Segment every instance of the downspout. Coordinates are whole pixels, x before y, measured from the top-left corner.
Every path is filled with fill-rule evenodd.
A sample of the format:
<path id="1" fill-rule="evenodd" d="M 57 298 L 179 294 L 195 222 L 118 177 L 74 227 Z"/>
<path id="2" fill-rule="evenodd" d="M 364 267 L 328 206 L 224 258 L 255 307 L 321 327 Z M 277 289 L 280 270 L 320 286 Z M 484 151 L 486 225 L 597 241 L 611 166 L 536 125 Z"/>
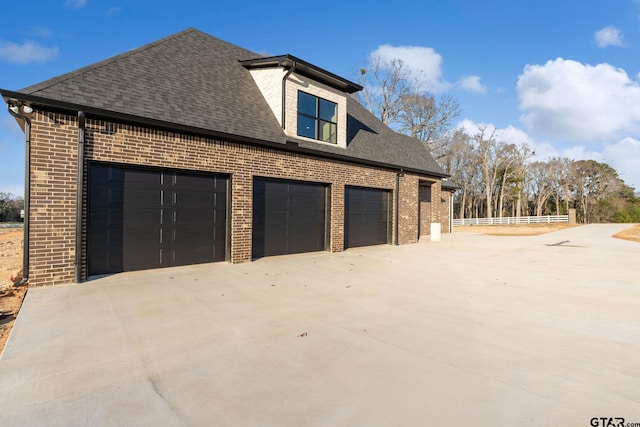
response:
<path id="1" fill-rule="evenodd" d="M 83 208 L 82 203 L 83 199 L 84 167 L 85 126 L 85 113 L 79 110 L 78 115 L 78 133 L 77 156 L 77 168 L 76 191 L 76 222 L 75 245 L 74 274 L 75 283 L 80 283 L 81 279 L 82 255 L 82 218 Z"/>
<path id="2" fill-rule="evenodd" d="M 24 208 L 23 242 L 23 276 L 21 280 L 14 285 L 19 286 L 25 285 L 29 279 L 29 246 L 30 242 L 29 235 L 30 223 L 29 219 L 30 215 L 30 149 L 31 127 L 31 122 L 29 118 L 13 111 L 9 105 L 8 111 L 14 118 L 24 120 L 25 142 L 25 171 Z"/>
<path id="3" fill-rule="evenodd" d="M 400 177 L 404 176 L 403 169 L 400 170 L 396 175 L 395 201 L 395 246 L 399 245 L 399 187 Z"/>
<path id="4" fill-rule="evenodd" d="M 286 129 L 286 82 L 288 78 L 294 71 L 297 64 L 294 60 L 291 67 L 284 76 L 282 82 L 282 109 L 281 113 L 282 121 L 282 126 L 283 130 Z"/>

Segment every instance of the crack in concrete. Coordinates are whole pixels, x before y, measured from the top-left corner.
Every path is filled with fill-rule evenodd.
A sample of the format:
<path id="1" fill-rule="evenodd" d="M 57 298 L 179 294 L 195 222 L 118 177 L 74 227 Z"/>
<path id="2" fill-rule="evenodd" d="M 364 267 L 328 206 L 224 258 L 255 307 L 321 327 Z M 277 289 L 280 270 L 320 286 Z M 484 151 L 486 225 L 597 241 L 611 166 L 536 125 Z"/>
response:
<path id="1" fill-rule="evenodd" d="M 547 244 L 546 246 L 553 247 L 555 246 L 556 247 L 560 246 L 565 247 L 583 247 L 585 246 L 573 245 L 567 245 L 565 244 L 571 242 L 568 240 L 564 240 L 566 241 L 562 241 L 555 243 L 551 244 Z"/>
<path id="2" fill-rule="evenodd" d="M 167 398 L 161 391 L 155 379 L 151 376 L 147 376 L 147 379 L 151 385 L 154 392 L 158 396 L 163 400 L 171 411 L 182 421 L 186 421 L 176 406 L 169 400 Z"/>

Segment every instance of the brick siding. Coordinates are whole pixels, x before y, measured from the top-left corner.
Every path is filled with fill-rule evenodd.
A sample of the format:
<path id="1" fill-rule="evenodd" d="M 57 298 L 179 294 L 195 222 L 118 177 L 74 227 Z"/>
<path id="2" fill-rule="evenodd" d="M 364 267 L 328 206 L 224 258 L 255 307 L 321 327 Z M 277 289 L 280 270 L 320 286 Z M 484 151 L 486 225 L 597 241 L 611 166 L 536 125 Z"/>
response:
<path id="1" fill-rule="evenodd" d="M 446 191 L 441 191 L 441 200 L 440 198 L 441 204 L 440 209 L 441 219 L 440 217 L 441 225 L 441 233 L 450 233 L 450 214 L 449 210 L 450 206 L 450 201 L 453 193 Z"/>
<path id="2" fill-rule="evenodd" d="M 83 230 L 82 279 L 87 275 L 86 232 L 86 175 L 89 162 L 106 162 L 124 165 L 135 165 L 228 174 L 231 178 L 231 242 L 230 261 L 234 263 L 250 261 L 252 254 L 252 185 L 254 177 L 270 177 L 330 184 L 330 251 L 337 252 L 344 250 L 344 185 L 390 189 L 395 203 L 396 171 L 352 164 L 348 162 L 324 159 L 279 150 L 124 124 L 88 119 L 86 123 L 86 133 L 83 199 Z M 32 116 L 31 153 L 30 264 L 29 276 L 30 284 L 36 286 L 74 282 L 77 142 L 78 124 L 75 116 L 39 111 Z M 440 200 L 440 179 L 406 173 L 399 180 L 399 244 L 415 243 L 418 239 L 418 182 L 432 182 L 432 200 Z M 440 221 L 440 203 L 433 203 L 432 221 Z M 395 236 L 395 205 L 392 216 L 393 228 L 391 235 Z"/>

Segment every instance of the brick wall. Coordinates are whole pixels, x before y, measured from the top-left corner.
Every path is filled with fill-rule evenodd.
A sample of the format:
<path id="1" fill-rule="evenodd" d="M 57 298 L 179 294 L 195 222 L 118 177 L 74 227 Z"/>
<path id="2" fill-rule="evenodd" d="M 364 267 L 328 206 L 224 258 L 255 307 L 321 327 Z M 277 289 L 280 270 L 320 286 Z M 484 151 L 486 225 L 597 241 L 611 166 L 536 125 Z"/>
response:
<path id="1" fill-rule="evenodd" d="M 86 213 L 86 174 L 88 162 L 95 161 L 200 171 L 228 174 L 231 178 L 231 262 L 250 262 L 252 253 L 252 182 L 254 177 L 269 177 L 300 180 L 330 184 L 331 204 L 330 250 L 336 252 L 344 250 L 344 185 L 380 188 L 391 190 L 395 205 L 396 172 L 338 161 L 328 160 L 262 147 L 255 147 L 207 138 L 89 119 L 86 124 L 84 207 Z M 30 231 L 30 283 L 34 286 L 73 282 L 74 277 L 77 126 L 77 117 L 39 112 L 32 119 L 32 151 Z M 398 239 L 400 244 L 413 243 L 418 240 L 418 181 L 432 181 L 432 197 L 440 198 L 440 184 L 438 179 L 406 173 L 399 180 L 399 198 L 400 202 Z M 83 278 L 86 278 L 86 214 L 83 220 Z M 432 212 L 433 219 L 440 218 L 439 210 Z M 394 237 L 396 223 L 392 231 Z"/>
<path id="2" fill-rule="evenodd" d="M 448 191 L 441 191 L 441 199 L 440 197 L 441 204 L 440 208 L 441 216 L 440 220 L 442 229 L 441 230 L 442 233 L 450 233 L 450 214 L 451 214 L 449 210 L 450 206 L 450 202 L 452 195 L 452 193 Z"/>
<path id="3" fill-rule="evenodd" d="M 51 113 L 37 113 L 32 121 L 31 134 L 30 210 L 29 249 L 30 256 L 29 267 L 29 284 L 52 284 L 73 282 L 74 277 L 76 184 L 77 152 L 77 118 Z"/>
<path id="4" fill-rule="evenodd" d="M 431 186 L 431 201 L 432 199 L 431 208 L 431 223 L 437 223 L 441 222 L 441 204 L 437 202 L 440 201 L 443 194 L 441 188 L 441 181 L 437 179 Z"/>

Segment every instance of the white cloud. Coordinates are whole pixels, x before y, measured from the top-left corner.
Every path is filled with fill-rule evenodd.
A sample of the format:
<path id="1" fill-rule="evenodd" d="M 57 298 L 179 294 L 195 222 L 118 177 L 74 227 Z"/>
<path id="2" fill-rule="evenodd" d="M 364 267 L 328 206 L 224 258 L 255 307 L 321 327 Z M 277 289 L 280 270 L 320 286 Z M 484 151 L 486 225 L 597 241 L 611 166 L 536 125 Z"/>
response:
<path id="1" fill-rule="evenodd" d="M 554 156 L 565 157 L 576 160 L 594 160 L 600 162 L 602 161 L 602 153 L 592 150 L 591 150 L 584 146 L 580 145 L 575 145 L 570 147 L 558 150 L 556 155 Z"/>
<path id="2" fill-rule="evenodd" d="M 510 144 L 523 145 L 521 144 L 529 143 L 530 139 L 526 132 L 520 129 L 510 125 L 505 128 L 497 128 L 494 124 L 482 123 L 476 123 L 468 119 L 463 119 L 457 126 L 457 128 L 465 130 L 467 134 L 472 136 L 479 133 L 480 129 L 484 128 L 486 133 L 491 133 L 495 131 L 496 138 Z"/>
<path id="3" fill-rule="evenodd" d="M 637 134 L 640 130 L 640 84 L 630 78 L 624 70 L 605 63 L 594 66 L 575 61 L 559 58 L 542 65 L 527 65 L 518 80 L 517 86 L 520 102 L 520 109 L 524 112 L 522 120 L 528 130 L 561 139 L 575 140 L 584 143 L 589 142 L 616 139 L 630 134 Z"/>
<path id="4" fill-rule="evenodd" d="M 609 46 L 622 46 L 624 37 L 622 31 L 617 28 L 613 26 L 607 26 L 595 32 L 594 37 L 597 46 L 601 48 L 605 48 Z"/>
<path id="5" fill-rule="evenodd" d="M 87 4 L 87 0 L 66 0 L 65 2 L 65 6 L 69 8 L 78 9 L 82 8 L 83 7 Z"/>
<path id="6" fill-rule="evenodd" d="M 40 26 L 33 26 L 29 32 L 30 35 L 35 37 L 44 38 L 48 38 L 52 36 L 52 33 L 50 29 L 46 27 Z"/>
<path id="7" fill-rule="evenodd" d="M 10 42 L 0 42 L 0 61 L 21 64 L 25 64 L 35 62 L 44 62 L 55 59 L 59 55 L 59 51 L 58 47 L 46 47 L 42 46 L 36 42 L 28 41 L 21 44 Z"/>
<path id="8" fill-rule="evenodd" d="M 591 149 L 582 145 L 577 145 L 555 151 L 552 155 L 570 158 L 576 160 L 593 160 L 607 164 L 614 168 L 618 174 L 620 178 L 624 180 L 627 185 L 634 187 L 636 191 L 640 191 L 640 168 L 638 168 L 638 158 L 640 158 L 640 140 L 628 137 L 615 143 L 607 145 L 598 150 Z"/>
<path id="9" fill-rule="evenodd" d="M 408 72 L 408 77 L 417 83 L 420 90 L 424 90 L 438 94 L 445 92 L 455 86 L 443 77 L 442 64 L 443 60 L 442 56 L 431 47 L 415 46 L 394 46 L 386 44 L 380 46 L 370 54 L 370 60 L 374 61 L 377 59 L 384 63 L 388 63 L 394 60 L 400 60 L 403 64 Z M 476 75 L 462 76 L 454 85 L 468 92 L 482 93 L 486 93 L 486 88 L 481 82 L 481 78 Z"/>
<path id="10" fill-rule="evenodd" d="M 445 91 L 451 86 L 442 77 L 442 56 L 436 52 L 433 48 L 416 46 L 392 46 L 387 44 L 380 46 L 370 54 L 371 59 L 379 58 L 382 62 L 389 62 L 393 60 L 398 59 L 402 61 L 409 72 L 411 77 L 421 84 L 423 88 L 436 93 L 440 93 Z"/>
<path id="11" fill-rule="evenodd" d="M 482 94 L 486 93 L 486 87 L 480 82 L 481 78 L 475 74 L 471 76 L 467 76 L 460 79 L 457 84 L 462 88 L 468 91 L 478 93 L 482 93 Z"/>

